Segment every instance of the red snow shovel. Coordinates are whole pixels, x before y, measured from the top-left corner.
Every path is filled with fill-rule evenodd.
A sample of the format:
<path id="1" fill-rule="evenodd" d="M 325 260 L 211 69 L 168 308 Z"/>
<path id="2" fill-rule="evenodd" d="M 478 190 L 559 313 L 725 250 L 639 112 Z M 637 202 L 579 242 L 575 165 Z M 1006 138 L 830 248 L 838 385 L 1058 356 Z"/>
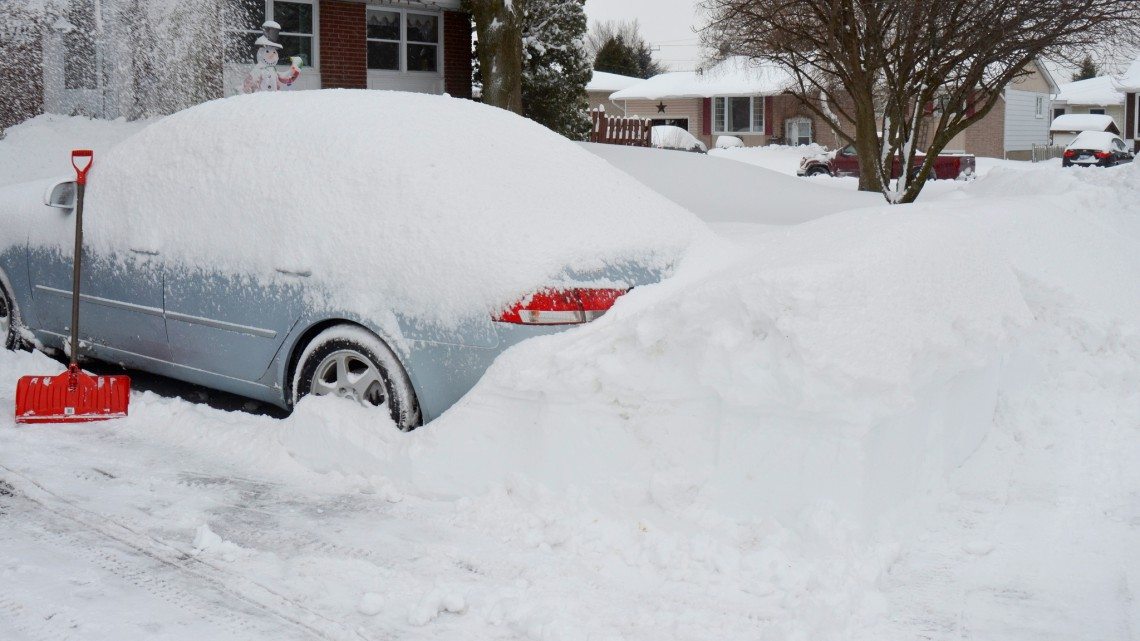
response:
<path id="1" fill-rule="evenodd" d="M 85 373 L 78 367 L 81 265 L 83 238 L 83 211 L 86 175 L 93 162 L 93 152 L 89 150 L 73 150 L 72 163 L 77 173 L 75 240 L 73 267 L 72 315 L 70 331 L 70 362 L 67 372 L 54 376 L 25 376 L 19 380 L 16 395 L 15 419 L 17 423 L 63 423 L 96 421 L 124 417 L 128 415 L 130 381 L 128 376 L 92 376 Z"/>

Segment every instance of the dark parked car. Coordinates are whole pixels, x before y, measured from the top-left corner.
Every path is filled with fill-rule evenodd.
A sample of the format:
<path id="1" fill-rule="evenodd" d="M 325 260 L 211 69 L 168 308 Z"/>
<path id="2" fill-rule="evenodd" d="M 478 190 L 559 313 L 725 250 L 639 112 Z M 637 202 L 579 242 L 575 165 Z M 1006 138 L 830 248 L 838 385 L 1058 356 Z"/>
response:
<path id="1" fill-rule="evenodd" d="M 1064 152 L 1062 162 L 1063 166 L 1090 166 L 1109 167 L 1132 162 L 1134 155 L 1122 139 L 1109 132 L 1086 131 L 1081 133 L 1069 144 Z"/>

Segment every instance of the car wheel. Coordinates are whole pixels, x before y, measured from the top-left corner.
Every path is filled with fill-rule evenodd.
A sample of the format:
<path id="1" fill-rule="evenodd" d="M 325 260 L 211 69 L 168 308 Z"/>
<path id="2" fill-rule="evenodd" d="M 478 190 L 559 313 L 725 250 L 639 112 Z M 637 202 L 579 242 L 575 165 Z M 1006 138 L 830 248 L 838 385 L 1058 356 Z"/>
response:
<path id="1" fill-rule="evenodd" d="M 16 327 L 14 305 L 7 293 L 1 286 L 0 288 L 0 344 L 4 349 L 13 350 L 17 349 L 19 345 L 17 338 L 17 331 Z"/>
<path id="2" fill-rule="evenodd" d="M 387 345 L 375 335 L 362 327 L 351 325 L 339 325 L 324 330 L 307 345 L 298 361 L 292 386 L 294 404 L 309 393 L 318 396 L 332 395 L 352 400 L 367 407 L 386 408 L 399 429 L 409 431 L 419 426 L 421 417 L 411 383 L 398 358 Z"/>
<path id="3" fill-rule="evenodd" d="M 816 166 L 808 169 L 805 175 L 809 177 L 824 175 L 830 176 L 830 173 L 827 168 L 820 166 Z"/>

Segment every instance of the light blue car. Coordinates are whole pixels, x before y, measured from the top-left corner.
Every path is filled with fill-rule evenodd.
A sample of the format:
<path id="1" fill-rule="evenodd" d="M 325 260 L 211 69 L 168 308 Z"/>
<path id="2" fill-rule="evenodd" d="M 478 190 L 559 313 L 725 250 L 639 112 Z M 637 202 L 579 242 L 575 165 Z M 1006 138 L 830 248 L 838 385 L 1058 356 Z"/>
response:
<path id="1" fill-rule="evenodd" d="M 523 340 L 588 322 L 606 312 L 628 289 L 660 280 L 669 264 L 617 256 L 584 271 L 569 266 L 549 282 L 539 282 L 515 304 L 483 318 L 467 318 L 453 324 L 425 323 L 413 311 L 386 304 L 385 314 L 361 314 L 361 301 L 338 300 L 339 293 L 308 271 L 285 263 L 271 271 L 234 273 L 228 266 L 169 259 L 182 239 L 162 234 L 183 234 L 176 226 L 154 225 L 145 244 L 125 245 L 105 253 L 88 245 L 84 255 L 80 323 L 83 357 L 114 363 L 289 408 L 306 394 L 339 396 L 388 410 L 398 427 L 406 431 L 434 419 L 470 390 L 499 353 Z M 0 217 L 20 218 L 26 226 L 0 221 L 0 339 L 8 349 L 34 346 L 48 352 L 63 350 L 70 322 L 72 260 L 69 249 L 75 187 L 69 180 L 61 179 L 0 188 Z M 121 155 L 95 158 L 85 211 L 86 222 L 114 216 L 115 212 L 99 210 L 100 175 L 114 175 L 110 163 L 127 162 Z M 602 162 L 566 142 L 567 153 L 581 153 L 584 164 Z M 241 235 L 245 217 L 233 212 L 233 233 Z M 630 190 L 642 188 L 629 179 Z M 248 190 L 247 183 L 232 188 Z"/>

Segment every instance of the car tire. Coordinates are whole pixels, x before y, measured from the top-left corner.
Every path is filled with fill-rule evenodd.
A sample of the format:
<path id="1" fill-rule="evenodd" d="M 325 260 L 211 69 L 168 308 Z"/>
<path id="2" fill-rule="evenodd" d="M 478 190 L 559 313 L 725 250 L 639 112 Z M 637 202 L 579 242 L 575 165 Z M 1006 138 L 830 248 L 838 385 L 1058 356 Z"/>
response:
<path id="1" fill-rule="evenodd" d="M 9 350 L 16 350 L 20 348 L 21 343 L 18 339 L 18 335 L 15 308 L 11 298 L 2 286 L 0 286 L 0 347 Z"/>
<path id="2" fill-rule="evenodd" d="M 810 167 L 805 173 L 805 176 L 810 177 L 818 176 L 822 175 L 826 175 L 831 176 L 830 172 L 827 168 L 820 166 Z"/>
<path id="3" fill-rule="evenodd" d="M 308 343 L 297 362 L 291 388 L 293 405 L 306 395 L 335 395 L 354 400 L 365 406 L 387 407 L 393 421 L 401 431 L 410 431 L 420 425 L 421 417 L 416 397 L 409 378 L 395 353 L 375 334 L 359 326 L 346 324 L 334 326 L 324 330 Z"/>

